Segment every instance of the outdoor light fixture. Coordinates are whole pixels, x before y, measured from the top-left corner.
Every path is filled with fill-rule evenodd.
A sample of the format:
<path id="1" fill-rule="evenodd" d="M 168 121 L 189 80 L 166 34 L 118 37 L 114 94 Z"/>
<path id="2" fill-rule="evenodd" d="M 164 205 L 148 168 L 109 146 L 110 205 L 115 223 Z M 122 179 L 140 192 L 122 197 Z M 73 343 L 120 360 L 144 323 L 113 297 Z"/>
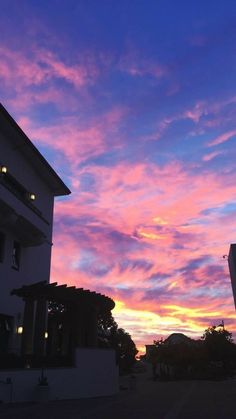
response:
<path id="1" fill-rule="evenodd" d="M 36 195 L 33 193 L 29 193 L 29 197 L 31 201 L 34 201 L 36 199 Z"/>
<path id="2" fill-rule="evenodd" d="M 21 335 L 23 332 L 23 327 L 22 326 L 18 326 L 17 329 L 17 334 Z"/>
<path id="3" fill-rule="evenodd" d="M 7 173 L 7 168 L 4 164 L 3 166 L 0 166 L 0 169 L 1 173 L 5 173 L 3 174 Z"/>
<path id="4" fill-rule="evenodd" d="M 44 334 L 46 340 L 48 337 L 48 332 L 45 332 L 45 336 Z"/>

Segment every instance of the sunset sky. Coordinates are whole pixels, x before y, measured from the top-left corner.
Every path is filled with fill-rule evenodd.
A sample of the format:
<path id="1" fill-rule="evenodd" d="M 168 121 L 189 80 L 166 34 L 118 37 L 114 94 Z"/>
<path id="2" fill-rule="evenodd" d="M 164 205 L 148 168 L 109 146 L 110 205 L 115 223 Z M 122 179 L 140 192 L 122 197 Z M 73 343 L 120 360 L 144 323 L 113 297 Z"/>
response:
<path id="1" fill-rule="evenodd" d="M 222 255 L 228 254 L 229 244 L 236 241 L 236 0 L 185 0 L 0 0 L 0 100 L 14 118 L 72 191 L 70 196 L 56 200 L 51 280 L 90 289 L 111 296 L 117 302 L 113 314 L 120 327 L 129 332 L 139 349 L 161 337 L 166 337 L 173 332 L 181 332 L 196 338 L 200 337 L 207 326 L 225 321 L 226 328 L 236 333 L 236 319 L 227 261 Z"/>

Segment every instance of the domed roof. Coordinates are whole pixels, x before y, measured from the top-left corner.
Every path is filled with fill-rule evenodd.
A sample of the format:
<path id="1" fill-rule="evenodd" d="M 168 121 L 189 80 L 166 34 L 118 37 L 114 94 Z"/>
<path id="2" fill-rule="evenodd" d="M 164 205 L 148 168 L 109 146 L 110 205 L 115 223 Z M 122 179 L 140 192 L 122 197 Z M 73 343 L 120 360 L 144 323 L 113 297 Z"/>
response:
<path id="1" fill-rule="evenodd" d="M 189 343 L 193 340 L 182 333 L 172 333 L 165 341 L 165 343 L 170 345 L 184 343 L 190 344 Z"/>

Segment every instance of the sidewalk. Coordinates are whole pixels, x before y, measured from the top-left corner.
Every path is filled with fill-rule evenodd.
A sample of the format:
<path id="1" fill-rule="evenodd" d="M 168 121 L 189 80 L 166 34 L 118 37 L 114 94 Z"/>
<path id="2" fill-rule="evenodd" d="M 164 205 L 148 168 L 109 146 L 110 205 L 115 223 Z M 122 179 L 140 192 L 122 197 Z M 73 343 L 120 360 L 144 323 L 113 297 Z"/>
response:
<path id="1" fill-rule="evenodd" d="M 235 401 L 236 389 L 236 380 L 231 380 L 214 382 L 204 381 L 182 381 L 164 382 L 152 381 L 150 374 L 138 374 L 136 388 L 129 386 L 129 377 L 121 377 L 121 385 L 126 390 L 121 390 L 119 394 L 112 397 L 63 401 L 57 401 L 38 404 L 26 404 L 0 405 L 0 415 L 1 419 L 44 419 L 48 418 L 53 419 L 178 419 L 231 419 L 236 418 L 236 405 Z"/>

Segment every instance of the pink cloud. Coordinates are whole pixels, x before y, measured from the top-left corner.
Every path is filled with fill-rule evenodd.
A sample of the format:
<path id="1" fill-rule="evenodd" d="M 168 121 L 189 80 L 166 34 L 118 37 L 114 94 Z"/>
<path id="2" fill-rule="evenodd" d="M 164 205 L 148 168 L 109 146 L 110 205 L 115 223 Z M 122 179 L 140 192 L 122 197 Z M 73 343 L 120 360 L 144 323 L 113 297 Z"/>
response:
<path id="1" fill-rule="evenodd" d="M 158 124 L 154 132 L 143 137 L 144 140 L 156 140 L 161 138 L 166 131 L 172 124 L 185 119 L 189 119 L 195 124 L 195 128 L 189 132 L 189 135 L 194 136 L 198 136 L 204 134 L 209 130 L 218 127 L 229 126 L 231 123 L 234 127 L 235 115 L 233 112 L 229 116 L 226 111 L 230 104 L 231 106 L 236 103 L 236 96 L 232 96 L 223 100 L 211 103 L 205 100 L 199 101 L 180 112 L 173 113 L 163 118 Z M 216 140 L 222 142 L 227 140 L 228 135 L 235 135 L 235 130 L 231 130 L 220 136 Z M 214 145 L 213 142 L 207 145 Z"/>
<path id="2" fill-rule="evenodd" d="M 18 51 L 2 46 L 0 48 L 0 75 L 2 82 L 6 84 L 6 86 L 14 86 L 16 92 L 22 91 L 26 88 L 33 86 L 43 85 L 54 79 L 54 80 L 60 78 L 74 86 L 75 89 L 80 89 L 85 85 L 92 83 L 98 77 L 98 71 L 95 65 L 89 60 L 83 64 L 76 63 L 70 64 L 60 58 L 54 53 L 49 50 L 36 48 L 32 50 L 30 55 L 23 51 Z"/>
<path id="3" fill-rule="evenodd" d="M 188 110 L 183 113 L 183 117 L 185 117 L 192 120 L 193 122 L 198 123 L 200 119 L 206 112 L 206 105 L 202 102 L 197 102 L 193 108 Z"/>
<path id="4" fill-rule="evenodd" d="M 33 140 L 38 144 L 45 145 L 64 154 L 70 163 L 71 167 L 74 166 L 76 167 L 79 162 L 98 155 L 106 151 L 108 147 L 120 147 L 119 143 L 116 139 L 118 129 L 118 125 L 126 113 L 126 109 L 117 107 L 92 120 L 87 123 L 83 122 L 76 116 L 63 117 L 53 125 L 48 126 L 36 125 L 26 117 L 22 117 L 17 120 L 19 124 L 29 136 Z M 119 134 L 119 140 L 121 138 Z"/>
<path id="5" fill-rule="evenodd" d="M 73 112 L 73 111 L 78 109 L 77 99 L 70 93 L 65 91 L 63 88 L 59 89 L 52 86 L 48 86 L 47 88 L 34 91 L 30 89 L 23 90 L 17 94 L 13 98 L 9 98 L 5 101 L 10 108 L 22 113 L 22 114 L 27 113 L 29 109 L 33 106 L 37 106 L 43 104 L 54 104 L 59 110 L 66 111 L 69 109 Z M 32 123 L 30 119 L 26 124 L 26 117 L 22 117 L 18 120 L 25 120 L 25 126 L 29 127 Z M 65 103 L 65 94 L 67 98 Z"/>
<path id="6" fill-rule="evenodd" d="M 124 66 L 124 68 L 126 72 L 133 76 L 140 76 L 151 75 L 157 77 L 155 78 L 160 78 L 164 76 L 166 72 L 163 67 L 156 65 L 149 65 L 148 63 L 146 67 L 146 65 L 142 68 L 138 66 L 130 64 L 130 66 L 125 68 Z"/>
<path id="7" fill-rule="evenodd" d="M 213 140 L 208 143 L 208 146 L 212 146 L 220 144 L 229 140 L 236 135 L 236 130 L 230 130 L 232 131 L 228 131 L 220 135 Z"/>
<path id="8" fill-rule="evenodd" d="M 98 167 L 90 168 L 90 173 L 96 175 L 96 198 L 93 203 L 88 204 L 93 194 L 80 192 L 79 186 L 69 202 L 59 202 L 56 207 L 56 220 L 69 220 L 71 216 L 74 220 L 71 231 L 67 224 L 68 238 L 76 247 L 76 237 L 83 237 L 83 242 L 78 238 L 78 255 L 82 247 L 89 249 L 99 258 L 95 260 L 95 265 L 102 263 L 110 267 L 104 277 L 99 277 L 99 287 L 109 283 L 112 287 L 121 284 L 128 287 L 138 287 L 144 290 L 150 288 L 149 278 L 157 271 L 164 272 L 170 277 L 163 287 L 168 291 L 170 285 L 176 281 L 175 292 L 179 290 L 186 295 L 186 279 L 180 271 L 185 263 L 192 258 L 197 258 L 204 254 L 211 255 L 212 260 L 217 264 L 222 263 L 221 256 L 227 252 L 228 243 L 233 239 L 232 222 L 225 220 L 224 225 L 224 231 L 218 228 L 221 216 L 214 216 L 201 214 L 209 205 L 219 208 L 231 200 L 235 190 L 234 186 L 226 183 L 224 179 L 211 174 L 192 177 L 178 165 L 169 165 L 161 170 L 155 167 L 148 167 L 144 164 L 131 167 L 121 165 L 111 168 Z M 135 264 L 138 268 L 133 270 L 130 263 L 125 271 L 120 271 L 120 261 L 127 257 L 127 250 L 130 259 L 134 261 L 142 259 L 151 262 L 148 274 L 141 270 L 141 264 Z M 200 281 L 191 281 L 191 289 L 198 288 L 202 284 L 207 284 L 208 274 L 199 267 L 195 272 Z M 64 272 L 71 281 L 80 281 L 80 270 L 68 271 L 68 267 L 74 264 L 65 264 Z M 64 255 L 63 246 L 55 246 L 55 252 Z M 165 224 L 157 224 L 156 219 L 165 219 Z M 83 221 L 83 227 L 75 221 L 81 217 Z M 157 179 L 161 179 L 161 188 L 157 188 Z M 86 282 L 86 272 L 82 271 L 82 279 Z M 56 275 L 63 276 L 61 267 Z M 88 284 L 91 279 L 91 270 L 87 278 Z M 73 255 L 76 251 L 69 251 L 65 254 Z M 114 236 L 110 232 L 120 232 Z M 71 233 L 75 238 L 69 238 Z M 136 230 L 140 234 L 133 234 Z M 128 240 L 128 246 L 124 245 Z"/>
<path id="9" fill-rule="evenodd" d="M 0 56 L 1 60 L 0 69 L 0 74 L 2 81 L 9 85 L 13 82 L 13 80 L 20 82 L 21 81 L 24 85 L 26 87 L 30 85 L 36 85 L 41 83 L 47 80 L 48 76 L 48 70 L 42 68 L 39 64 L 34 62 L 30 59 L 25 57 L 22 53 L 15 51 L 9 49 L 5 47 L 0 47 Z M 20 89 L 19 85 L 16 84 L 16 88 Z"/>
<path id="10" fill-rule="evenodd" d="M 209 161 L 222 154 L 222 152 L 218 151 L 214 151 L 216 152 L 209 153 L 203 156 L 202 160 L 205 161 Z"/>

